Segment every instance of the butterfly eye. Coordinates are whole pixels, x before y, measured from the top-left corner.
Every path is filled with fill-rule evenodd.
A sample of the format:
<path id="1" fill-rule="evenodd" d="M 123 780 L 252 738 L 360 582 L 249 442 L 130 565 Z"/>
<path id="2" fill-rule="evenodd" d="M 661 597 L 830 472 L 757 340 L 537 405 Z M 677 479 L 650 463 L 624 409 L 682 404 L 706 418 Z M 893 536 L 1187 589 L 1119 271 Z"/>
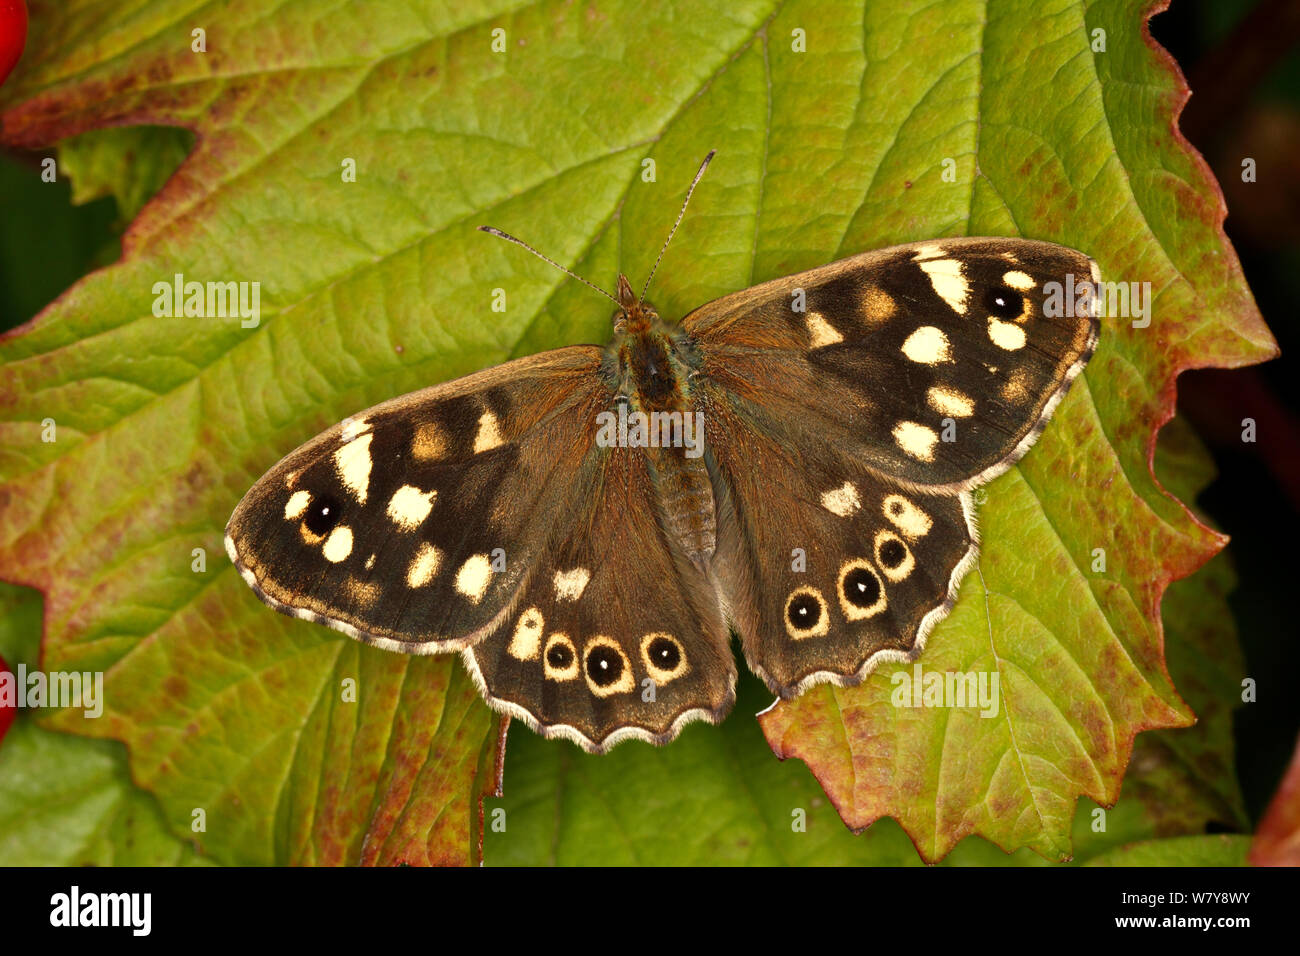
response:
<path id="1" fill-rule="evenodd" d="M 875 551 L 876 563 L 890 581 L 897 582 L 908 578 L 915 566 L 915 559 L 907 545 L 892 531 L 883 528 L 875 535 Z"/>
<path id="2" fill-rule="evenodd" d="M 688 669 L 683 648 L 676 638 L 666 632 L 654 632 L 643 636 L 641 644 L 642 658 L 649 676 L 660 684 L 665 684 L 685 674 Z"/>
<path id="3" fill-rule="evenodd" d="M 548 680 L 565 681 L 576 679 L 579 675 L 576 650 L 568 635 L 559 633 L 550 635 L 544 651 L 544 675 Z"/>
<path id="4" fill-rule="evenodd" d="M 1023 299 L 1019 293 L 1008 287 L 1003 286 L 990 289 L 986 292 L 984 299 L 985 308 L 993 315 L 1005 319 L 1018 317 L 1023 309 Z"/>
<path id="5" fill-rule="evenodd" d="M 788 618 L 795 629 L 806 630 L 814 628 L 820 620 L 821 612 L 818 602 L 810 595 L 798 595 L 789 605 L 787 609 Z"/>
<path id="6" fill-rule="evenodd" d="M 681 653 L 677 646 L 671 641 L 665 638 L 657 638 L 650 644 L 649 651 L 650 660 L 659 668 L 666 671 L 674 671 L 681 662 Z"/>
<path id="7" fill-rule="evenodd" d="M 587 685 L 593 694 L 603 698 L 618 693 L 631 692 L 635 687 L 630 662 L 620 646 L 609 637 L 598 634 L 584 649 L 584 666 Z"/>
<path id="8" fill-rule="evenodd" d="M 309 505 L 303 517 L 304 524 L 311 533 L 318 536 L 323 536 L 332 530 L 338 523 L 342 514 L 342 505 L 338 500 L 328 495 L 321 495 L 314 498 Z"/>
<path id="9" fill-rule="evenodd" d="M 872 617 L 884 611 L 887 603 L 882 581 L 875 568 L 866 559 L 854 559 L 842 565 L 839 576 L 839 595 L 841 608 L 849 620 L 854 621 Z"/>

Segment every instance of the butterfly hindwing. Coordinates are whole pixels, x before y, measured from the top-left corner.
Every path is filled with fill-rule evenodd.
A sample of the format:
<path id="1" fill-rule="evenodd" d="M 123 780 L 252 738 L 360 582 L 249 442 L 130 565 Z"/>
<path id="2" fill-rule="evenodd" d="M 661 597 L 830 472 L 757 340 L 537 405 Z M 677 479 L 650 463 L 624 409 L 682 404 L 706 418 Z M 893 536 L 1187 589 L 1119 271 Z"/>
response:
<path id="1" fill-rule="evenodd" d="M 750 410 L 756 425 L 772 436 L 808 430 L 879 472 L 916 485 L 968 488 L 993 478 L 1024 454 L 1095 347 L 1098 328 L 1089 292 L 1096 280 L 1095 264 L 1080 252 L 1050 243 L 1016 239 L 939 239 L 870 252 L 725 297 L 695 310 L 682 322 L 701 354 L 700 375 L 719 401 L 736 401 Z"/>
<path id="2" fill-rule="evenodd" d="M 639 449 L 601 448 L 599 468 L 574 500 L 562 532 L 528 580 L 502 629 L 464 652 L 465 662 L 492 702 L 546 735 L 567 737 L 590 751 L 602 751 L 628 736 L 663 743 L 691 719 L 719 720 L 732 708 L 736 672 L 726 625 L 708 577 L 688 560 L 664 529 L 656 513 L 655 490 L 646 457 Z"/>
<path id="3" fill-rule="evenodd" d="M 720 528 L 716 566 L 723 591 L 731 596 L 730 615 L 751 668 L 779 695 L 791 698 L 817 682 L 853 685 L 883 660 L 910 660 L 920 653 L 931 630 L 952 608 L 959 582 L 977 554 L 977 536 L 971 492 L 935 493 L 899 485 L 848 460 L 828 447 L 801 456 L 752 432 L 746 435 L 744 458 L 718 450 L 716 468 L 730 490 Z"/>

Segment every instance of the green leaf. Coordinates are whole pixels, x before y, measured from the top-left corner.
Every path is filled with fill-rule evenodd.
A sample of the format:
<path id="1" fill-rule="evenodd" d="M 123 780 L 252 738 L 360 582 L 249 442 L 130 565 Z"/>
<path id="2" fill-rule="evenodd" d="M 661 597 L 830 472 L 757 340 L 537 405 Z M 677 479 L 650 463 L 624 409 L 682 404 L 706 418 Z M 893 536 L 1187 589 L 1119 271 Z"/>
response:
<path id="1" fill-rule="evenodd" d="M 0 94 L 0 142 L 30 147 L 124 123 L 185 127 L 197 134 L 194 153 L 133 222 L 122 261 L 83 280 L 21 335 L 0 341 L 0 574 L 46 592 L 46 667 L 106 670 L 108 710 L 96 723 L 60 713 L 57 727 L 127 742 L 134 779 L 156 795 L 174 832 L 186 832 L 193 807 L 208 810 L 204 850 L 222 862 L 467 862 L 476 856 L 475 799 L 495 785 L 495 722 L 454 660 L 405 660 L 267 611 L 221 558 L 221 529 L 233 505 L 262 470 L 325 426 L 371 403 L 538 349 L 608 337 L 609 304 L 472 226 L 490 221 L 599 280 L 648 270 L 697 161 L 712 146 L 720 151 L 656 280 L 655 303 L 670 316 L 744 285 L 892 242 L 963 233 L 1025 234 L 1086 249 L 1110 278 L 1150 282 L 1158 293 L 1150 329 L 1109 322 L 1097 356 L 1026 463 L 992 487 L 982 511 L 985 557 L 921 661 L 927 669 L 1005 668 L 1000 719 L 889 708 L 887 674 L 852 692 L 817 690 L 763 718 L 778 752 L 803 757 L 852 827 L 892 814 L 904 825 L 870 840 L 891 847 L 902 830 L 933 860 L 969 833 L 1063 857 L 1077 795 L 1113 803 L 1135 732 L 1192 719 L 1164 673 L 1158 611 L 1165 584 L 1202 564 L 1220 541 L 1156 485 L 1148 464 L 1156 427 L 1171 411 L 1174 375 L 1190 365 L 1256 362 L 1273 350 L 1220 230 L 1221 205 L 1203 167 L 1170 132 L 1182 91 L 1141 30 L 1148 4 L 961 0 L 928 8 L 903 3 L 741 2 L 723 12 L 682 4 L 652 19 L 636 3 L 373 6 L 252 3 L 207 13 L 207 53 L 191 52 L 190 19 L 153 3 L 106 23 L 89 0 L 71 0 L 34 24 L 27 58 Z M 197 280 L 261 282 L 261 321 L 155 317 L 153 285 L 178 273 Z M 699 760 L 699 749 L 757 768 L 761 751 L 731 728 L 692 730 L 681 751 L 618 750 L 608 766 Z M 818 815 L 818 848 L 754 842 L 754 859 L 862 858 Z M 774 763 L 789 799 L 806 799 L 807 778 Z M 656 854 L 638 834 L 608 850 Z M 1108 548 L 1108 572 L 1089 573 L 1093 547 Z M 545 762 L 519 785 L 545 794 Z M 715 828 L 721 847 L 741 856 L 733 830 Z M 1108 53 L 1088 49 L 1093 29 L 1106 30 Z M 507 289 L 507 313 L 489 311 L 495 288 Z M 120 173 L 84 173 L 126 191 Z M 357 680 L 358 703 L 342 700 L 345 679 Z M 41 441 L 41 422 L 53 418 L 58 441 Z M 506 52 L 491 51 L 493 29 L 506 30 Z M 775 828 L 777 805 L 750 807 Z M 791 48 L 795 29 L 807 31 L 807 53 Z M 206 570 L 190 570 L 195 547 L 206 550 Z"/>
<path id="2" fill-rule="evenodd" d="M 13 726 L 0 742 L 0 866 L 104 865 L 189 865 L 205 863 L 191 844 L 170 835 L 155 798 L 131 784 L 124 748 L 119 743 L 76 738 L 37 727 L 32 711 L 20 709 Z M 37 592 L 0 583 L 0 656 L 16 671 L 20 664 L 32 670 L 39 666 L 41 599 Z"/>
<path id="3" fill-rule="evenodd" d="M 111 194 L 117 201 L 120 220 L 129 223 L 158 191 L 190 152 L 195 137 L 187 130 L 160 126 L 156 127 L 131 127 L 89 131 L 58 143 L 59 168 L 73 180 L 72 202 L 80 205 Z"/>
<path id="4" fill-rule="evenodd" d="M 1219 834 L 1146 841 L 1127 845 L 1098 856 L 1088 861 L 1087 866 L 1162 867 L 1237 867 L 1246 865 L 1246 856 L 1250 846 L 1250 837 Z"/>
<path id="5" fill-rule="evenodd" d="M 1172 412 L 1175 375 L 1186 367 L 1262 360 L 1274 351 L 1222 232 L 1223 201 L 1203 165 L 1172 132 L 1182 82 L 1141 28 L 1149 4 L 972 4 L 968 21 L 952 15 L 957 3 L 926 11 L 953 27 L 941 33 L 924 13 L 880 27 L 893 43 L 880 43 L 869 28 L 861 57 L 869 74 L 889 75 L 892 63 L 926 52 L 925 81 L 914 90 L 883 90 L 911 119 L 896 127 L 873 181 L 881 198 L 859 214 L 879 230 L 894 221 L 911 233 L 905 183 L 927 182 L 925 160 L 953 155 L 967 193 L 948 192 L 956 232 L 1011 232 L 1064 242 L 1094 255 L 1107 281 L 1149 282 L 1155 295 L 1149 327 L 1105 320 L 1099 350 L 1037 447 L 1018 467 L 989 487 L 980 515 L 985 551 L 954 612 L 933 634 L 921 661 L 925 670 L 998 673 L 1004 706 L 992 721 L 961 711 L 891 707 L 891 667 L 854 690 L 818 689 L 764 716 L 764 727 L 776 753 L 807 760 L 850 825 L 858 828 L 885 814 L 898 818 L 928 861 L 943 856 L 962 836 L 978 833 L 1005 847 L 1030 846 L 1053 858 L 1069 855 L 1068 827 L 1078 795 L 1113 804 L 1137 731 L 1188 724 L 1193 717 L 1168 680 L 1158 609 L 1165 586 L 1201 565 L 1223 542 L 1156 484 L 1149 464 L 1157 428 Z M 967 104 L 927 120 L 935 102 Z M 1106 53 L 1091 50 L 1098 29 L 1105 32 Z"/>

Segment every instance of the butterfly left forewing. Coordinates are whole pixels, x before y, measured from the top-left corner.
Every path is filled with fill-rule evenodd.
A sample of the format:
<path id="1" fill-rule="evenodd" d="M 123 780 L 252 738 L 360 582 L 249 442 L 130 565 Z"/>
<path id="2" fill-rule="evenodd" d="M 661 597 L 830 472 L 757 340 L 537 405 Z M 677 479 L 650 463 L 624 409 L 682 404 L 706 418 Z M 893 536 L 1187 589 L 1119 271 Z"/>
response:
<path id="1" fill-rule="evenodd" d="M 498 626 L 533 562 L 542 554 L 593 457 L 587 422 L 610 400 L 610 389 L 600 376 L 601 350 L 576 346 L 524 359 L 374 406 L 325 431 L 278 463 L 252 487 L 233 513 L 226 530 L 227 551 L 247 582 L 264 601 L 285 613 L 323 623 L 374 645 L 410 653 L 433 653 L 466 647 Z"/>

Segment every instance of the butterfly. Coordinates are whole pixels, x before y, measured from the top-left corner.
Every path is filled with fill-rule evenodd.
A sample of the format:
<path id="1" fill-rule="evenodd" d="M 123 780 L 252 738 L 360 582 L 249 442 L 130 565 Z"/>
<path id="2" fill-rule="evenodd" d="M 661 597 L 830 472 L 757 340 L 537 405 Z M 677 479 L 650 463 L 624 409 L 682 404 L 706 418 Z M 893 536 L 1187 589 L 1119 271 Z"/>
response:
<path id="1" fill-rule="evenodd" d="M 1051 243 L 1015 238 L 947 238 L 877 249 L 728 295 L 667 324 L 621 274 L 615 296 L 616 309 L 612 344 L 554 349 L 394 399 L 352 416 L 290 453 L 249 489 L 227 524 L 225 547 L 246 582 L 269 606 L 387 650 L 413 654 L 459 652 L 488 704 L 546 736 L 567 738 L 593 753 L 630 738 L 665 744 L 690 720 L 721 721 L 734 703 L 737 672 L 730 634 L 737 633 L 749 668 L 783 699 L 818 683 L 855 686 L 883 661 L 913 661 L 955 602 L 958 586 L 979 552 L 973 490 L 1006 471 L 1027 452 L 1096 347 L 1098 265 L 1081 252 Z M 714 153 L 709 153 L 686 194 L 687 203 Z M 564 269 L 511 235 L 480 227 L 510 240 Z"/>

